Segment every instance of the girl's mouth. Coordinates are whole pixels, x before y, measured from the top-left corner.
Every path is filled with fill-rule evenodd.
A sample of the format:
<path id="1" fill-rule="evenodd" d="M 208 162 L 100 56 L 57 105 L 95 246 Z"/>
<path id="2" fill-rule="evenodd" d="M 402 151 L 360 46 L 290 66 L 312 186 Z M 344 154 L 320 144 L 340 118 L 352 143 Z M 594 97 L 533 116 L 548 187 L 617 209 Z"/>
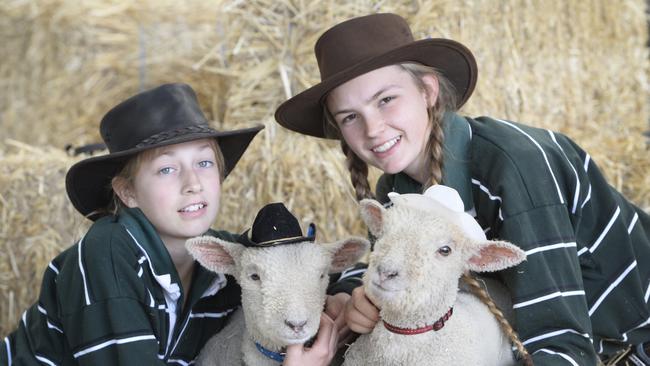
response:
<path id="1" fill-rule="evenodd" d="M 401 140 L 401 135 L 387 141 L 380 145 L 372 148 L 371 150 L 375 153 L 382 153 L 387 151 L 391 148 Z"/>
<path id="2" fill-rule="evenodd" d="M 192 204 L 179 210 L 179 212 L 186 212 L 188 213 L 195 212 L 207 206 L 207 204 L 203 203 L 195 203 L 197 204 Z"/>

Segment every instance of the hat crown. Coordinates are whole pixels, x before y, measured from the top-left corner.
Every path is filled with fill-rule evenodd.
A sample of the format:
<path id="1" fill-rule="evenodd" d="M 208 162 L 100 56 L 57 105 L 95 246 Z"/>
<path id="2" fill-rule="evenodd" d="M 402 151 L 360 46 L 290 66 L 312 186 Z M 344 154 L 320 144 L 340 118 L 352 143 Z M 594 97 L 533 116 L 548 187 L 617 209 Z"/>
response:
<path id="1" fill-rule="evenodd" d="M 180 83 L 166 84 L 138 94 L 125 100 L 106 113 L 100 124 L 100 133 L 111 154 L 112 153 L 155 144 L 170 138 L 192 133 L 208 132 L 210 128 L 207 120 L 201 110 L 195 93 L 189 85 Z"/>
<path id="2" fill-rule="evenodd" d="M 343 22 L 331 28 L 320 36 L 315 46 L 315 52 L 322 81 L 337 73 L 415 41 L 409 26 L 405 19 L 396 14 L 384 13 L 354 18 Z"/>
<path id="3" fill-rule="evenodd" d="M 242 244 L 249 247 L 265 247 L 278 245 L 295 243 L 314 240 L 314 236 L 303 236 L 301 228 L 297 219 L 281 202 L 266 204 L 257 214 L 251 229 L 242 234 L 238 240 Z"/>

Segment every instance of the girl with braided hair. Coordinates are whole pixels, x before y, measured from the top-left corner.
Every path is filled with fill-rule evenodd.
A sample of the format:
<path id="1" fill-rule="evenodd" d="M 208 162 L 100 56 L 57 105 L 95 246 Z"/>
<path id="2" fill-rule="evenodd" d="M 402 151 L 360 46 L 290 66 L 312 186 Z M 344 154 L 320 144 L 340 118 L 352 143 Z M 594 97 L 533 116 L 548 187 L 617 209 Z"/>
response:
<path id="1" fill-rule="evenodd" d="M 506 240 L 521 247 L 527 253 L 527 261 L 513 268 L 495 273 L 494 278 L 504 284 L 512 298 L 516 333 L 536 365 L 594 365 L 613 358 L 628 350 L 627 360 L 617 361 L 650 365 L 645 346 L 650 349 L 650 216 L 635 206 L 608 184 L 590 156 L 565 135 L 491 117 L 468 118 L 457 113 L 473 92 L 477 78 L 477 66 L 472 53 L 462 44 L 448 39 L 432 38 L 415 41 L 406 20 L 395 14 L 374 14 L 345 21 L 327 30 L 316 42 L 315 51 L 321 75 L 321 82 L 284 102 L 276 111 L 275 118 L 284 127 L 306 135 L 340 140 L 357 198 L 375 197 L 386 203 L 388 192 L 420 193 L 433 184 L 445 184 L 459 192 L 467 212 L 472 214 L 490 239 Z M 346 318 L 349 328 L 358 333 L 369 333 L 379 319 L 378 310 L 364 295 L 359 279 L 343 275 L 344 279 L 330 289 L 335 299 L 346 306 Z M 368 179 L 368 164 L 383 171 L 373 195 Z M 481 288 L 469 278 L 471 289 Z"/>

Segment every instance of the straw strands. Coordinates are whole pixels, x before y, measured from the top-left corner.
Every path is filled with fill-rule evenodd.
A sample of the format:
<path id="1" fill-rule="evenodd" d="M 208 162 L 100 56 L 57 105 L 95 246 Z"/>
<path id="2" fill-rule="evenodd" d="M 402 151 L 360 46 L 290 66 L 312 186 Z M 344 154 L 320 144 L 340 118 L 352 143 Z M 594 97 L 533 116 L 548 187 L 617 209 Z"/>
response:
<path id="1" fill-rule="evenodd" d="M 237 232 L 246 229 L 263 203 L 282 200 L 306 224 L 314 220 L 321 240 L 333 240 L 349 234 L 364 235 L 338 143 L 292 134 L 273 122 L 273 111 L 286 98 L 318 82 L 319 76 L 312 50 L 317 37 L 330 26 L 349 17 L 381 11 L 400 13 L 410 21 L 416 37 L 448 37 L 462 42 L 474 52 L 480 69 L 476 92 L 462 112 L 470 116 L 489 115 L 565 132 L 591 153 L 616 187 L 643 207 L 650 207 L 650 154 L 641 133 L 648 128 L 647 31 L 644 0 L 591 0 L 577 1 L 549 0 L 321 1 L 255 0 L 191 1 L 153 0 L 131 1 L 9 0 L 0 4 L 0 180 L 0 337 L 15 327 L 23 310 L 36 298 L 42 272 L 53 257 L 77 240 L 87 224 L 68 204 L 63 181 L 66 169 L 81 157 L 70 157 L 62 151 L 67 144 L 76 146 L 99 141 L 97 126 L 102 115 L 113 105 L 136 92 L 164 82 L 184 81 L 193 86 L 215 128 L 238 128 L 260 123 L 267 127 L 255 140 L 225 184 L 217 227 Z"/>

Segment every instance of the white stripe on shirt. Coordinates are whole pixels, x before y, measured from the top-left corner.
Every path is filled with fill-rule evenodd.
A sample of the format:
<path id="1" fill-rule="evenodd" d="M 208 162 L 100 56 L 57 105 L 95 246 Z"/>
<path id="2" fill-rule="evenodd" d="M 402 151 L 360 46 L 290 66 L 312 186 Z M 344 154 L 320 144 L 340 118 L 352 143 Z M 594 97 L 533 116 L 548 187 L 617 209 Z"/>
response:
<path id="1" fill-rule="evenodd" d="M 637 264 L 636 260 L 629 265 L 626 269 L 606 290 L 598 299 L 594 304 L 588 313 L 590 317 L 597 309 L 607 296 L 633 269 L 636 268 Z"/>
<path id="2" fill-rule="evenodd" d="M 628 330 L 622 333 L 622 335 L 620 339 L 616 339 L 614 340 L 620 342 L 624 342 L 624 343 L 628 341 L 628 336 L 627 334 L 634 331 L 635 330 L 650 324 L 650 318 L 649 318 L 645 320 L 640 324 L 631 329 Z M 602 353 L 603 347 L 603 340 L 601 340 L 600 345 L 600 349 L 599 353 Z"/>
<path id="3" fill-rule="evenodd" d="M 563 292 L 559 291 L 526 301 L 518 303 L 513 304 L 513 309 L 520 308 L 528 306 L 545 301 L 556 298 L 560 297 L 581 296 L 585 296 L 585 292 L 582 290 L 578 290 L 576 291 L 569 291 Z"/>
<path id="4" fill-rule="evenodd" d="M 340 281 L 345 278 L 359 274 L 362 274 L 366 272 L 366 268 L 362 268 L 362 269 L 351 270 L 347 270 L 343 272 L 337 282 Z"/>
<path id="5" fill-rule="evenodd" d="M 235 309 L 234 307 L 233 309 L 229 309 L 221 313 L 203 313 L 195 314 L 191 312 L 187 319 L 186 319 L 180 332 L 179 333 L 175 343 L 171 349 L 167 352 L 167 355 L 171 355 L 174 353 L 175 349 L 180 341 L 183 337 L 183 334 L 190 320 L 188 319 L 198 317 L 196 318 L 207 317 L 222 317 L 227 314 L 234 311 Z M 206 316 L 209 314 L 215 316 Z"/>
<path id="6" fill-rule="evenodd" d="M 521 342 L 525 346 L 531 343 L 533 343 L 538 341 L 543 340 L 557 336 L 568 333 L 571 333 L 579 335 L 587 339 L 590 339 L 589 334 L 585 333 L 581 333 L 575 330 L 571 329 L 564 329 L 560 330 L 547 333 L 534 337 L 531 338 Z"/>
<path id="7" fill-rule="evenodd" d="M 552 244 L 535 248 L 527 251 L 525 251 L 526 256 L 529 256 L 536 253 L 551 250 L 563 248 L 577 247 L 577 246 L 576 242 L 571 242 L 567 243 L 560 243 Z"/>
<path id="8" fill-rule="evenodd" d="M 579 177 L 576 170 L 566 154 L 555 138 L 555 134 L 551 131 L 547 130 L 553 141 L 557 146 L 567 161 L 567 163 L 571 168 L 575 176 L 576 182 L 574 197 L 571 212 L 575 214 L 577 206 L 579 200 L 580 188 L 581 184 L 580 183 Z"/>
<path id="9" fill-rule="evenodd" d="M 635 214 L 632 220 L 627 229 L 628 233 L 629 234 L 630 234 L 634 227 L 638 219 L 638 213 L 635 212 Z"/>
<path id="10" fill-rule="evenodd" d="M 493 201 L 498 201 L 499 203 L 499 210 L 498 214 L 501 221 L 502 220 L 503 222 L 502 210 L 501 212 L 502 199 L 501 197 L 491 194 L 491 193 L 488 188 L 481 183 L 481 182 L 476 179 L 472 178 L 471 181 L 473 184 L 478 186 L 480 190 L 487 194 L 489 199 Z"/>
<path id="11" fill-rule="evenodd" d="M 565 204 L 563 196 L 556 178 L 553 172 L 545 152 L 538 142 L 525 132 L 518 127 L 511 123 L 500 119 L 496 119 L 496 120 L 509 126 L 520 132 L 533 142 L 533 143 L 540 151 L 548 169 L 551 176 L 555 185 L 558 195 L 561 204 Z"/>
<path id="12" fill-rule="evenodd" d="M 142 336 L 137 336 L 125 338 L 117 339 L 113 339 L 91 347 L 85 349 L 73 354 L 73 358 L 78 358 L 82 356 L 99 350 L 115 344 L 122 344 L 146 340 L 156 340 L 155 335 L 140 335 Z"/>
<path id="13" fill-rule="evenodd" d="M 63 331 L 59 328 L 52 324 L 49 320 L 47 316 L 48 313 L 47 312 L 40 304 L 37 304 L 37 308 L 39 312 L 43 314 L 45 317 L 48 328 L 57 330 L 59 332 L 63 334 Z"/>
<path id="14" fill-rule="evenodd" d="M 586 204 L 587 204 L 591 197 L 592 187 L 589 183 L 588 192 L 584 201 L 581 206 L 581 209 L 583 209 Z"/>
<path id="15" fill-rule="evenodd" d="M 38 360 L 50 366 L 57 366 L 57 364 L 56 364 L 50 360 L 40 355 L 35 354 L 34 357 Z"/>
<path id="16" fill-rule="evenodd" d="M 179 364 L 183 366 L 187 366 L 192 365 L 196 362 L 193 360 L 189 362 L 183 360 L 175 359 L 169 359 L 168 358 L 167 363 L 175 363 Z"/>
<path id="17" fill-rule="evenodd" d="M 549 349 L 545 348 L 543 348 L 534 352 L 533 354 L 540 352 L 544 352 L 545 353 L 559 356 L 566 360 L 574 366 L 579 366 L 579 364 L 572 358 L 566 354 L 559 352 L 553 351 Z"/>
<path id="18" fill-rule="evenodd" d="M 6 347 L 8 359 L 8 366 L 11 366 L 12 364 L 12 356 L 11 349 L 8 337 L 5 337 L 4 340 Z"/>
<path id="19" fill-rule="evenodd" d="M 82 252 L 81 250 L 83 242 L 83 237 L 78 243 L 78 261 L 79 269 L 81 273 L 84 287 L 85 303 L 86 305 L 90 305 L 91 303 L 89 296 L 87 283 L 85 275 L 85 271 L 83 267 L 82 260 Z"/>
<path id="20" fill-rule="evenodd" d="M 584 202 L 582 203 L 581 208 L 582 209 L 590 199 L 591 198 L 591 194 L 592 188 L 591 184 L 589 182 L 589 186 L 587 195 Z M 588 172 L 589 163 L 591 158 L 589 154 L 586 154 L 584 163 L 583 167 L 585 172 Z"/>
<path id="21" fill-rule="evenodd" d="M 607 234 L 618 217 L 620 213 L 620 207 L 618 206 L 614 213 L 607 225 L 601 233 L 597 240 L 589 247 L 582 248 L 578 253 L 578 255 L 582 255 L 584 253 L 588 250 L 589 252 L 593 253 L 601 243 Z"/>
<path id="22" fill-rule="evenodd" d="M 191 313 L 190 316 L 192 318 L 221 318 L 234 311 L 236 309 L 234 308 L 222 312 L 214 313 Z"/>
<path id="23" fill-rule="evenodd" d="M 48 267 L 54 271 L 57 275 L 59 274 L 59 270 L 56 268 L 52 262 L 51 261 L 48 265 Z"/>

